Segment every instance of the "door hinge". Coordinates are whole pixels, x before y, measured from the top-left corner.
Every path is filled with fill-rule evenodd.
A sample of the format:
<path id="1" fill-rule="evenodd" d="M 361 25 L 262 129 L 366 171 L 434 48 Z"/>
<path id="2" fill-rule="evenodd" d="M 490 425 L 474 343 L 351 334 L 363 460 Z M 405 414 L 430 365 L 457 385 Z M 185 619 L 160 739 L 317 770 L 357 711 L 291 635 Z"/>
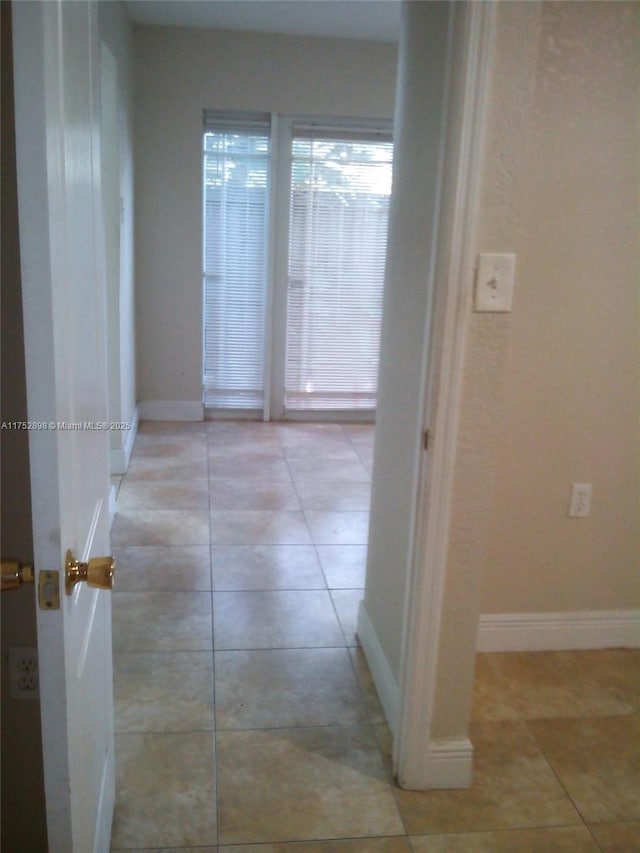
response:
<path id="1" fill-rule="evenodd" d="M 423 434 L 423 446 L 424 450 L 428 450 L 430 448 L 431 442 L 430 434 L 429 430 L 425 430 Z"/>

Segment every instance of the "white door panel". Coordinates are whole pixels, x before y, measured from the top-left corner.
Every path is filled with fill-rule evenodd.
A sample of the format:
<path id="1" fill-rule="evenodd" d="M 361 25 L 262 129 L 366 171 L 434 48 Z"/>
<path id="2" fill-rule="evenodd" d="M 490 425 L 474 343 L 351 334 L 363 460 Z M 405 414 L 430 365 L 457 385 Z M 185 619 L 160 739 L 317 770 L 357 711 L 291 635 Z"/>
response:
<path id="1" fill-rule="evenodd" d="M 38 610 L 38 639 L 47 820 L 50 853 L 107 853 L 114 797 L 113 720 L 110 593 L 78 584 L 69 596 L 64 591 L 64 561 L 67 548 L 80 560 L 109 553 L 108 491 L 109 487 L 105 336 L 104 258 L 102 237 L 97 86 L 98 51 L 94 3 L 49 1 L 13 4 L 18 189 L 26 361 L 35 563 L 37 570 L 60 570 L 60 610 Z"/>

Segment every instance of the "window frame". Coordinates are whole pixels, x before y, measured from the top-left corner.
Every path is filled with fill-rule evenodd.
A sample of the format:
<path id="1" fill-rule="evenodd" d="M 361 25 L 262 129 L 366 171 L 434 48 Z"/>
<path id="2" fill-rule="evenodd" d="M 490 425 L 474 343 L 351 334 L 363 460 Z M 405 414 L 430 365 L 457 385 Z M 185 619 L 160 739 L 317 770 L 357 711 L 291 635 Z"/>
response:
<path id="1" fill-rule="evenodd" d="M 255 416 L 255 412 L 264 412 L 267 393 L 265 368 L 267 343 L 266 336 L 269 325 L 268 295 L 269 289 L 269 278 L 268 274 L 269 256 L 272 140 L 271 115 L 263 113 L 232 113 L 225 111 L 205 110 L 203 118 L 202 147 L 202 328 L 203 354 L 202 369 L 203 403 L 205 410 L 232 416 L 244 413 Z M 206 144 L 207 133 L 221 134 L 226 131 L 237 134 L 267 138 L 268 150 L 264 160 L 266 164 L 264 172 L 266 184 L 261 215 L 263 229 L 260 241 L 256 241 L 254 251 L 264 259 L 258 297 L 261 302 L 257 317 L 261 326 L 260 337 L 262 341 L 261 355 L 251 360 L 254 369 L 262 372 L 261 389 L 244 389 L 226 390 L 208 381 L 209 349 L 207 345 L 208 337 L 215 333 L 209 322 L 208 301 L 208 281 L 217 276 L 208 265 L 208 252 L 215 252 L 215 239 L 209 239 L 209 230 L 207 220 L 207 208 L 208 196 L 206 179 L 208 150 Z M 239 406 L 235 408 L 225 405 L 217 406 L 208 402 L 213 398 L 231 397 L 235 394 L 238 398 L 245 394 L 248 398 L 254 393 L 257 405 L 252 407 Z M 251 214 L 251 203 L 247 194 L 247 199 L 239 199 L 246 204 L 245 215 Z M 224 263 L 224 269 L 239 270 L 232 258 L 228 265 Z M 240 292 L 246 297 L 249 291 L 244 286 Z M 226 277 L 218 275 L 222 282 Z M 232 162 L 231 157 L 224 162 Z M 238 161 L 245 159 L 243 154 Z"/>

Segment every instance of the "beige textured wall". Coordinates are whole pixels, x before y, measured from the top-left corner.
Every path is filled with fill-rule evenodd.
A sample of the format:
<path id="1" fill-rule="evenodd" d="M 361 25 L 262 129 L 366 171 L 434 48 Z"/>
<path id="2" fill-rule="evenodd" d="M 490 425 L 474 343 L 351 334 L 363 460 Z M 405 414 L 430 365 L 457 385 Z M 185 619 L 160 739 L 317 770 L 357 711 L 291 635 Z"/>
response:
<path id="1" fill-rule="evenodd" d="M 510 354 L 512 314 L 470 314 L 459 421 L 446 574 L 442 606 L 437 682 L 432 733 L 433 738 L 466 737 L 473 684 L 478 617 L 482 609 L 482 589 L 491 530 L 494 502 L 497 460 L 501 457 L 503 429 L 505 425 L 505 380 Z M 526 168 L 526 148 L 536 74 L 537 40 L 541 3 L 503 3 L 497 6 L 487 109 L 485 146 L 477 228 L 477 246 L 484 251 L 516 251 L 521 215 L 521 189 Z"/>
<path id="2" fill-rule="evenodd" d="M 544 2 L 535 17 L 527 4 L 500 4 L 493 110 L 480 221 L 480 248 L 517 252 L 517 280 L 505 362 L 503 418 L 497 439 L 495 490 L 488 531 L 481 612 L 496 613 L 622 609 L 640 607 L 638 325 L 640 223 L 638 201 L 639 174 L 640 6 L 636 3 Z M 593 482 L 592 515 L 587 519 L 569 519 L 567 513 L 571 482 Z M 486 336 L 487 317 L 475 316 L 469 362 L 476 364 L 495 351 L 497 337 Z M 532 91 L 523 80 L 521 109 L 513 101 L 513 82 L 530 63 L 532 47 L 536 50 Z M 465 419 L 462 441 L 469 440 L 477 430 L 472 410 Z M 515 33 L 525 53 L 511 57 L 509 69 L 500 70 L 512 50 Z M 469 510 L 461 496 L 458 513 Z"/>
<path id="3" fill-rule="evenodd" d="M 201 169 L 202 110 L 208 108 L 390 118 L 393 114 L 396 56 L 395 45 L 189 29 L 136 27 L 134 33 L 136 62 L 135 134 L 136 156 L 136 285 L 138 397 L 143 400 L 201 401 L 202 395 Z"/>
<path id="4" fill-rule="evenodd" d="M 470 631 L 479 613 L 563 612 L 637 608 L 640 604 L 638 396 L 639 186 L 638 136 L 640 5 L 624 3 L 498 3 L 487 134 L 478 227 L 478 246 L 481 251 L 514 251 L 518 257 L 513 312 L 508 315 L 472 314 L 468 339 L 442 625 L 433 737 L 465 735 L 474 670 Z M 593 482 L 592 515 L 586 519 L 567 518 L 571 482 Z"/>

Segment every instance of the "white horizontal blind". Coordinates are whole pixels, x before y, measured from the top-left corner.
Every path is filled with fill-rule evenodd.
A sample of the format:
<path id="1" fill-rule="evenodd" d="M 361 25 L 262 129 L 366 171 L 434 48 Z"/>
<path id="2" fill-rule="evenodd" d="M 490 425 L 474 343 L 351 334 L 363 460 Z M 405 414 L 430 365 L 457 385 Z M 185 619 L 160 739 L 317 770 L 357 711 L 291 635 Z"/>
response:
<path id="1" fill-rule="evenodd" d="M 389 132 L 375 132 L 349 128 L 335 129 L 294 124 L 292 151 L 285 385 L 285 406 L 287 410 L 316 410 L 375 409 L 388 215 L 392 170 L 392 144 Z"/>
<path id="2" fill-rule="evenodd" d="M 269 117 L 220 114 L 206 110 L 203 148 L 204 166 L 204 259 L 203 263 L 204 319 L 204 363 L 203 378 L 205 406 L 229 409 L 262 409 L 264 404 L 264 364 L 267 246 L 267 221 L 270 143 Z"/>

